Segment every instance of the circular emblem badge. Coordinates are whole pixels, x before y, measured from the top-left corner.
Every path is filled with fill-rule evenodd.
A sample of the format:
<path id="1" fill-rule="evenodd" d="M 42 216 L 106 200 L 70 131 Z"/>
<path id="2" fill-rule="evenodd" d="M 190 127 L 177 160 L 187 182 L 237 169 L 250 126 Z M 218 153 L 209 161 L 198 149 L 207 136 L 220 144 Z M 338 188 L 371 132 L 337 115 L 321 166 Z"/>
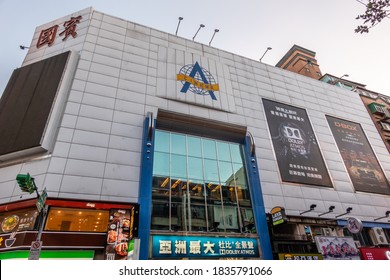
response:
<path id="1" fill-rule="evenodd" d="M 359 219 L 352 217 L 351 217 L 347 219 L 347 228 L 349 231 L 350 232 L 354 234 L 358 233 L 363 229 L 363 225 L 362 223 Z"/>

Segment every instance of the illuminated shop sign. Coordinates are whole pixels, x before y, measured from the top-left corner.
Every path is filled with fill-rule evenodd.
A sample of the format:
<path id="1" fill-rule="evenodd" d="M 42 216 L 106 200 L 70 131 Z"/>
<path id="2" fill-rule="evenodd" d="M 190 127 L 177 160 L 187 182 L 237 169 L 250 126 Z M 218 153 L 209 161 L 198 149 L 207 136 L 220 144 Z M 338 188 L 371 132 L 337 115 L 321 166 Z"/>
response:
<path id="1" fill-rule="evenodd" d="M 320 254 L 309 254 L 291 253 L 280 253 L 278 254 L 279 260 L 323 260 L 322 255 Z"/>
<path id="2" fill-rule="evenodd" d="M 51 46 L 55 41 L 57 33 L 59 26 L 55 25 L 43 30 L 42 30 L 39 37 L 37 42 L 36 47 L 39 48 L 45 45 Z M 82 17 L 80 16 L 76 17 L 71 17 L 71 19 L 67 21 L 65 21 L 63 25 L 64 29 L 59 33 L 59 36 L 64 38 L 61 40 L 65 41 L 71 35 L 74 39 L 77 35 L 76 29 L 78 22 L 79 24 Z"/>
<path id="3" fill-rule="evenodd" d="M 390 187 L 383 171 L 364 133 L 360 124 L 328 116 L 326 117 L 341 155 L 354 187 L 356 191 L 384 194 L 390 194 Z"/>
<path id="4" fill-rule="evenodd" d="M 209 95 L 213 100 L 217 100 L 216 95 L 215 97 L 214 91 L 219 91 L 219 86 L 216 82 L 214 78 L 210 73 L 210 72 L 203 68 L 197 63 L 186 65 L 182 67 L 177 75 L 177 81 L 180 81 L 183 85 L 181 92 L 186 93 L 189 89 L 189 91 L 199 95 Z"/>
<path id="5" fill-rule="evenodd" d="M 328 187 L 332 187 L 332 183 L 324 162 L 315 136 L 307 114 L 305 110 L 300 108 L 269 100 L 263 98 L 263 103 L 278 165 L 280 172 L 283 181 L 288 182 L 321 186 Z"/>
<path id="6" fill-rule="evenodd" d="M 233 258 L 255 258 L 259 257 L 258 241 L 254 238 L 235 238 L 215 237 L 193 236 L 169 236 L 155 235 L 153 238 L 153 242 L 152 257 L 155 258 Z"/>
<path id="7" fill-rule="evenodd" d="M 10 212 L 7 212 L 0 214 L 0 219 L 1 227 L 0 234 L 5 233 L 20 231 L 33 230 L 36 219 L 38 215 L 38 211 L 35 209 L 25 209 L 27 210 L 22 210 Z"/>

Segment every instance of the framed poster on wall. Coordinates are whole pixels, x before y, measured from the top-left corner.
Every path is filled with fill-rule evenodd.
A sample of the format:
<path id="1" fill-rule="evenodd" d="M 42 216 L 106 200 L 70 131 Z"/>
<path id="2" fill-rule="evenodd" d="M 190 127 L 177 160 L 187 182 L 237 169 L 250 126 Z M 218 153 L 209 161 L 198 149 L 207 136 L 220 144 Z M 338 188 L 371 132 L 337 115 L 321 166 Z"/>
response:
<path id="1" fill-rule="evenodd" d="M 263 99 L 263 104 L 274 149 L 282 181 L 295 183 L 312 185 L 328 187 L 332 187 L 332 183 L 311 125 L 305 109 L 292 106 L 274 101 Z"/>
<path id="2" fill-rule="evenodd" d="M 341 155 L 354 187 L 356 191 L 384 194 L 390 194 L 390 187 L 385 175 L 360 124 L 345 120 L 329 116 L 326 116 L 329 125 Z"/>

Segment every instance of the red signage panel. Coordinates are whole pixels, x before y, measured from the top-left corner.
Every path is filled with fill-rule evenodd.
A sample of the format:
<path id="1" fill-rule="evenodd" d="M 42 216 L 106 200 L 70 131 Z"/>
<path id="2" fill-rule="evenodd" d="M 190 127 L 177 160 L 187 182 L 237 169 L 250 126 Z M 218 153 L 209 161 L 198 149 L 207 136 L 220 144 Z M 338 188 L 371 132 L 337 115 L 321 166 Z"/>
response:
<path id="1" fill-rule="evenodd" d="M 359 248 L 360 253 L 363 260 L 390 260 L 390 248 L 369 248 L 361 247 L 363 248 Z"/>

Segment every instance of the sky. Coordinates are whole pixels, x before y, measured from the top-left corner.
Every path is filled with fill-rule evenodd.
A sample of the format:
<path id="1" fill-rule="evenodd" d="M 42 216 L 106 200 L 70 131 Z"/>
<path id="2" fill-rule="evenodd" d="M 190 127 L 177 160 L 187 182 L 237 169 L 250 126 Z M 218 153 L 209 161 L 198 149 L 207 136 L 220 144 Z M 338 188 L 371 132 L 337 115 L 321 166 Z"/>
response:
<path id="1" fill-rule="evenodd" d="M 196 0 L 192 1 L 166 0 L 145 0 L 141 1 L 129 0 L 68 0 L 64 1 L 42 0 L 0 0 L 0 23 L 2 34 L 0 49 L 0 95 L 1 95 L 14 69 L 20 67 L 27 52 L 20 49 L 19 45 L 29 46 L 36 27 L 88 7 L 107 14 L 173 34 L 175 34 L 179 17 L 183 17 L 177 35 L 192 40 L 201 23 L 205 25 L 196 36 L 195 41 L 208 45 L 215 29 L 219 29 L 212 42 L 213 47 L 237 54 L 258 61 L 268 47 L 273 48 L 263 57 L 262 62 L 274 66 L 285 54 L 295 44 L 315 52 L 317 61 L 323 74 L 328 73 L 338 77 L 348 73 L 350 80 L 366 85 L 367 89 L 390 96 L 390 35 L 390 19 L 385 20 L 366 34 L 358 34 L 353 31 L 360 22 L 354 18 L 365 11 L 364 6 L 355 0 L 280 0 L 276 1 L 256 0 Z"/>

